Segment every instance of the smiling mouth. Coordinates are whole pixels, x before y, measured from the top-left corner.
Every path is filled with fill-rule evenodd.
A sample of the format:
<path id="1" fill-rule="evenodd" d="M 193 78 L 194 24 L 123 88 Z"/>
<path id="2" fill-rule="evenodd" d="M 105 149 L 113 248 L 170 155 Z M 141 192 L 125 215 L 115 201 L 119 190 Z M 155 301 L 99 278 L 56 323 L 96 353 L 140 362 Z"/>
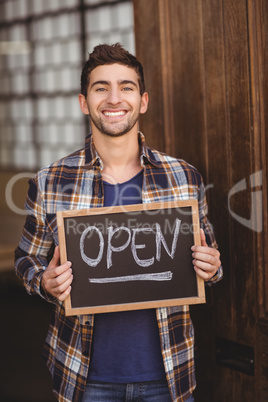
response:
<path id="1" fill-rule="evenodd" d="M 123 110 L 119 110 L 121 111 L 104 111 L 103 114 L 108 117 L 117 117 L 124 116 L 127 112 Z"/>

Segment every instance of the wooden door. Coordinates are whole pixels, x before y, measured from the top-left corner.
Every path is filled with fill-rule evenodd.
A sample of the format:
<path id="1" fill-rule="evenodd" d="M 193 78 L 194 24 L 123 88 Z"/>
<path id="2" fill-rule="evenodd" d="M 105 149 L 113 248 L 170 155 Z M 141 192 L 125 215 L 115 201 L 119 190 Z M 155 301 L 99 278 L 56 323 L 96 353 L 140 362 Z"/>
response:
<path id="1" fill-rule="evenodd" d="M 268 142 L 266 132 L 268 125 L 268 80 L 267 76 L 268 4 L 266 0 L 133 0 L 135 15 L 136 53 L 144 65 L 146 83 L 150 98 L 149 110 L 140 123 L 149 145 L 186 160 L 198 168 L 207 186 L 207 196 L 209 204 L 209 217 L 213 224 L 221 252 L 224 271 L 224 280 L 207 291 L 207 304 L 191 308 L 199 354 L 197 369 L 198 386 L 196 392 L 196 401 L 221 401 L 225 402 L 268 401 L 268 269 L 267 168 Z"/>

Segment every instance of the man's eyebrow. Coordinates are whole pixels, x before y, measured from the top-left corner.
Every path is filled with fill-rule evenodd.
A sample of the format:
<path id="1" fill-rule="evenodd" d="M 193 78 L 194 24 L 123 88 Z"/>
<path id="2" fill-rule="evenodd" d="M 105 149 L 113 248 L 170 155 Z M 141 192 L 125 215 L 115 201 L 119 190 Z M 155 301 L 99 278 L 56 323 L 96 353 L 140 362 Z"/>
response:
<path id="1" fill-rule="evenodd" d="M 93 82 L 91 86 L 91 88 L 97 85 L 110 85 L 111 82 L 109 81 L 103 80 L 99 80 L 94 82 Z M 117 82 L 121 85 L 123 85 L 130 84 L 138 88 L 138 86 L 134 81 L 130 80 L 122 80 Z"/>
<path id="2" fill-rule="evenodd" d="M 109 85 L 110 83 L 109 81 L 101 80 L 97 81 L 96 81 L 92 83 L 91 88 L 96 85 Z"/>
<path id="3" fill-rule="evenodd" d="M 122 85 L 129 84 L 133 85 L 138 88 L 138 86 L 134 81 L 130 80 L 123 80 L 118 82 Z"/>

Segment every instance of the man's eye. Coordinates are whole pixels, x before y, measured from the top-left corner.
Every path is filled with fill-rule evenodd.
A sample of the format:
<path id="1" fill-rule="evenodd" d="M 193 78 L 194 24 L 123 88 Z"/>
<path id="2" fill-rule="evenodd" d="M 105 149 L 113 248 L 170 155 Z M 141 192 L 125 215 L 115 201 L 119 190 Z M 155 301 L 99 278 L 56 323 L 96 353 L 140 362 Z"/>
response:
<path id="1" fill-rule="evenodd" d="M 123 91 L 131 91 L 134 89 L 131 87 L 123 87 Z"/>
<path id="2" fill-rule="evenodd" d="M 102 92 L 107 90 L 103 87 L 98 88 L 95 90 L 98 92 Z"/>

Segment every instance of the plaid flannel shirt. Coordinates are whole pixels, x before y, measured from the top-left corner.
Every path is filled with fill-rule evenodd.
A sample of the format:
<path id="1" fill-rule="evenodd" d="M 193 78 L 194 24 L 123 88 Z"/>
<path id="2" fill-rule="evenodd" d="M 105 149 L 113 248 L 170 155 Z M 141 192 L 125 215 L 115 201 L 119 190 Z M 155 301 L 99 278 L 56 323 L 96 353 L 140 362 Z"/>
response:
<path id="1" fill-rule="evenodd" d="M 101 207 L 103 203 L 102 162 L 94 146 L 91 135 L 88 135 L 84 148 L 41 170 L 31 181 L 25 206 L 28 214 L 20 243 L 15 252 L 15 266 L 17 274 L 23 281 L 28 294 L 37 294 L 54 304 L 54 312 L 44 347 L 44 357 L 53 378 L 53 392 L 59 401 L 81 401 L 86 384 L 89 364 L 94 322 L 94 315 L 65 316 L 63 304 L 45 294 L 40 286 L 42 275 L 52 256 L 54 247 L 59 244 L 56 220 L 56 212 L 60 210 L 79 209 L 94 207 Z M 207 218 L 207 207 L 202 179 L 197 170 L 186 162 L 166 155 L 146 146 L 144 136 L 139 132 L 140 154 L 141 164 L 144 170 L 144 178 L 142 192 L 142 202 L 147 203 L 174 200 L 198 199 L 199 203 L 200 224 L 205 231 L 209 246 L 216 247 L 212 228 Z M 156 309 L 164 365 L 172 401 L 185 401 L 195 389 L 194 350 L 194 333 L 188 306 L 173 307 Z M 221 267 L 213 278 L 214 283 L 222 278 Z"/>

